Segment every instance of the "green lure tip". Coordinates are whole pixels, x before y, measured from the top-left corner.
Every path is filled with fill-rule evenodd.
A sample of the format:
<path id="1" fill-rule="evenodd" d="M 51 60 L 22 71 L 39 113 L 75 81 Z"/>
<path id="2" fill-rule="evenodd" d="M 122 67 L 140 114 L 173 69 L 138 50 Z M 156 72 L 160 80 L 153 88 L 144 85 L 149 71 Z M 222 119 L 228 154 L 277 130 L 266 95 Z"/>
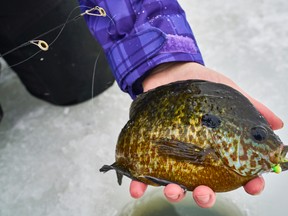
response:
<path id="1" fill-rule="evenodd" d="M 272 168 L 272 171 L 278 174 L 282 172 L 282 168 L 281 168 L 280 164 L 276 164 L 278 165 L 274 165 Z"/>

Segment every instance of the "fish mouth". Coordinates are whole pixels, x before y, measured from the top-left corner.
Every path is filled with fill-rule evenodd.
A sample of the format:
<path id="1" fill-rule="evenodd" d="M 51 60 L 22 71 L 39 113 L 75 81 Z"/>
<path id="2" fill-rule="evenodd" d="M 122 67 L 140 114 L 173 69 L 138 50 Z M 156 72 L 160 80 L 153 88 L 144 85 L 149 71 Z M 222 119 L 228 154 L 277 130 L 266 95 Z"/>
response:
<path id="1" fill-rule="evenodd" d="M 282 162 L 280 164 L 282 171 L 284 171 L 288 170 L 288 160 L 287 156 L 288 150 L 288 146 L 283 146 L 283 150 L 282 148 L 281 154 Z"/>

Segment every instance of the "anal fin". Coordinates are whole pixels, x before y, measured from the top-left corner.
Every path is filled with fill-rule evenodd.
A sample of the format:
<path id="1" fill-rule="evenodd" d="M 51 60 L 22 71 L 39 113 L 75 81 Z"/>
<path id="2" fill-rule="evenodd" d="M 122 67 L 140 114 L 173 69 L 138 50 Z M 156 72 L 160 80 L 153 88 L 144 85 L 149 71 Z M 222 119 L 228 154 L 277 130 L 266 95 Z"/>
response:
<path id="1" fill-rule="evenodd" d="M 184 191 L 185 193 L 187 190 L 187 189 L 184 185 L 180 185 L 174 182 L 169 181 L 164 179 L 160 179 L 155 177 L 149 176 L 144 176 L 147 180 L 151 181 L 156 184 L 163 186 L 167 186 L 169 184 L 176 184 L 180 186 Z"/>

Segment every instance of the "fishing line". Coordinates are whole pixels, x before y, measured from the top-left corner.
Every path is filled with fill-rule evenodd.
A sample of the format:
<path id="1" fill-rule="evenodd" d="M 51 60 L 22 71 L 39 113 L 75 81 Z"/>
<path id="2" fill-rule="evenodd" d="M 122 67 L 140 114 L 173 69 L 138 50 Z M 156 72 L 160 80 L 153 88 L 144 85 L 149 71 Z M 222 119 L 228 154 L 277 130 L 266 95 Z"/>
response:
<path id="1" fill-rule="evenodd" d="M 98 54 L 94 63 L 93 71 L 92 78 L 92 84 L 91 95 L 93 99 L 94 96 L 94 87 L 95 81 L 96 71 L 98 60 L 100 56 L 101 50 Z"/>
<path id="2" fill-rule="evenodd" d="M 27 61 L 31 59 L 42 51 L 43 50 L 40 50 L 38 51 L 27 58 L 21 61 L 10 66 L 10 65 L 7 66 L 11 68 L 26 62 Z"/>
<path id="3" fill-rule="evenodd" d="M 12 49 L 1 55 L 0 56 L 0 57 L 4 57 L 9 54 L 14 52 L 21 48 L 30 45 L 34 45 L 41 49 L 29 57 L 25 59 L 24 60 L 10 66 L 9 67 L 11 68 L 21 64 L 29 60 L 35 56 L 39 53 L 43 51 L 48 51 L 50 46 L 53 45 L 60 36 L 64 29 L 66 25 L 72 22 L 77 20 L 85 15 L 101 17 L 109 17 L 111 21 L 111 17 L 107 16 L 106 11 L 102 8 L 98 6 L 96 6 L 92 8 L 84 6 L 76 6 L 69 14 L 65 22 L 49 30 L 44 33 L 39 35 L 31 40 L 24 43 Z M 60 28 L 61 28 L 60 30 L 52 42 L 49 45 L 46 41 L 37 39 L 42 37 Z M 83 7 L 88 9 L 87 10 L 80 14 L 70 19 L 70 18 L 76 9 L 83 8 Z"/>
<path id="4" fill-rule="evenodd" d="M 92 79 L 91 94 L 91 98 L 92 108 L 94 105 L 94 99 L 93 101 L 94 95 L 94 89 L 95 81 L 96 71 L 98 60 L 100 56 L 101 51 L 100 50 L 95 60 L 93 68 Z"/>

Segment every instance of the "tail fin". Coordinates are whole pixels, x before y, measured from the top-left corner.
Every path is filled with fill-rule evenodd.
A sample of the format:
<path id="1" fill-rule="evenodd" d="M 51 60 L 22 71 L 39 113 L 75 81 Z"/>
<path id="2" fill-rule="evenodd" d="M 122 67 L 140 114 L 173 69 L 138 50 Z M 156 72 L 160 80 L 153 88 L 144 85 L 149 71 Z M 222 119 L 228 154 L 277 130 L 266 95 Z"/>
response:
<path id="1" fill-rule="evenodd" d="M 112 170 L 113 168 L 116 172 L 118 184 L 121 185 L 122 183 L 123 173 L 125 176 L 124 172 L 125 174 L 125 171 L 118 167 L 116 163 L 111 164 L 113 165 L 103 165 L 101 169 L 100 168 L 100 172 L 102 172 L 107 173 L 105 172 Z"/>
<path id="2" fill-rule="evenodd" d="M 102 168 L 98 171 L 102 172 L 106 173 L 106 172 L 111 170 L 114 169 L 113 164 L 111 165 L 106 165 L 102 166 Z"/>

